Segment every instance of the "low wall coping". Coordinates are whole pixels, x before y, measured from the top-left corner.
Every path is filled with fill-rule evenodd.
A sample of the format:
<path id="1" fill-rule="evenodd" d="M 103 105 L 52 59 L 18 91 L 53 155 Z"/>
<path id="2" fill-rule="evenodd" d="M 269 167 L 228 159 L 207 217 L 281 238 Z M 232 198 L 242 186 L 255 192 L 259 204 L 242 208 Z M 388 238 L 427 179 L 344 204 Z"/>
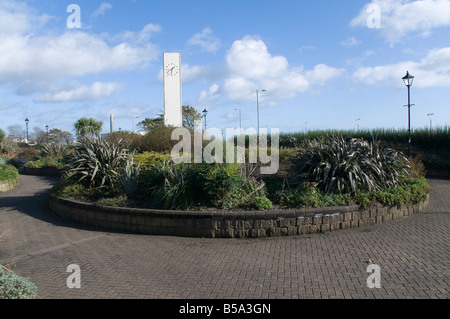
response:
<path id="1" fill-rule="evenodd" d="M 111 230 L 151 235 L 218 238 L 253 238 L 287 236 L 314 233 L 322 233 L 350 228 L 361 227 L 383 223 L 421 212 L 426 208 L 429 202 L 429 196 L 420 203 L 388 207 L 377 204 L 362 211 L 358 205 L 307 209 L 299 209 L 260 211 L 184 211 L 160 210 L 135 208 L 103 207 L 81 201 L 59 198 L 51 195 L 49 199 L 50 209 L 59 216 L 87 225 Z"/>

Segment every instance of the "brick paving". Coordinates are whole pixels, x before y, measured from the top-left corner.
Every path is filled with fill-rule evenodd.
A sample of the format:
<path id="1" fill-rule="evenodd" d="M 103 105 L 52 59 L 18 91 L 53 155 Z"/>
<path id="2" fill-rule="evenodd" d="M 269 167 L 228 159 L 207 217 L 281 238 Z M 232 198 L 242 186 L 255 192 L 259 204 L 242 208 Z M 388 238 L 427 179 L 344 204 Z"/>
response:
<path id="1" fill-rule="evenodd" d="M 255 239 L 205 239 L 139 235 L 113 232 L 83 226 L 57 217 L 50 212 L 47 205 L 48 193 L 55 179 L 21 175 L 19 187 L 0 196 L 0 264 L 11 264 L 16 273 L 31 280 L 38 288 L 38 294 L 41 299 L 334 299 L 448 299 L 450 295 L 450 234 L 450 180 L 432 179 L 430 183 L 434 190 L 428 209 L 423 213 L 384 224 L 327 233 L 290 237 Z M 68 276 L 67 267 L 73 263 L 81 267 L 81 289 L 69 289 L 66 284 Z M 381 289 L 371 289 L 367 287 L 369 259 L 381 269 Z"/>

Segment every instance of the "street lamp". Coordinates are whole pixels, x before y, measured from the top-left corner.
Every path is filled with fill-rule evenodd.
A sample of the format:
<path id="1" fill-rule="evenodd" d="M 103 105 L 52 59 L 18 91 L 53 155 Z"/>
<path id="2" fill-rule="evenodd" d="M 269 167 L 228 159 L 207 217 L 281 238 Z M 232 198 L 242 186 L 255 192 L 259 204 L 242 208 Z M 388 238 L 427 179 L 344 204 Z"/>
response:
<path id="1" fill-rule="evenodd" d="M 233 109 L 236 111 L 239 111 L 239 119 L 240 127 L 239 134 L 243 133 L 242 132 L 242 119 L 241 110 L 237 108 Z"/>
<path id="2" fill-rule="evenodd" d="M 357 124 L 357 129 L 359 132 L 360 128 L 360 123 L 361 119 L 359 118 L 355 120 Z"/>
<path id="3" fill-rule="evenodd" d="M 427 115 L 430 119 L 430 132 L 432 129 L 432 116 L 434 116 L 434 113 L 430 113 Z"/>
<path id="4" fill-rule="evenodd" d="M 204 132 L 206 132 L 207 128 L 207 120 L 208 110 L 205 108 L 203 111 L 203 115 L 205 123 L 204 125 L 205 127 Z"/>
<path id="5" fill-rule="evenodd" d="M 260 120 L 259 103 L 259 90 L 256 91 L 257 99 L 257 139 L 259 143 L 260 133 Z M 262 92 L 267 92 L 266 90 L 262 90 Z"/>
<path id="6" fill-rule="evenodd" d="M 408 70 L 406 76 L 402 78 L 404 82 L 408 89 L 408 133 L 409 137 L 408 144 L 408 152 L 410 157 L 411 155 L 411 142 L 412 144 L 411 135 L 411 104 L 410 93 L 410 89 L 413 84 L 414 80 L 414 76 L 412 76 L 408 73 L 410 72 Z"/>
<path id="7" fill-rule="evenodd" d="M 28 118 L 27 117 L 25 121 L 26 125 L 26 142 L 28 145 L 28 140 L 29 136 L 28 131 L 29 133 L 28 129 L 29 123 L 30 122 Z"/>
<path id="8" fill-rule="evenodd" d="M 132 119 L 132 131 L 133 133 L 136 132 L 135 125 L 135 119 L 137 119 L 140 117 L 138 116 L 133 116 Z"/>
<path id="9" fill-rule="evenodd" d="M 49 143 L 49 127 L 50 126 L 46 125 L 46 131 L 47 143 Z"/>

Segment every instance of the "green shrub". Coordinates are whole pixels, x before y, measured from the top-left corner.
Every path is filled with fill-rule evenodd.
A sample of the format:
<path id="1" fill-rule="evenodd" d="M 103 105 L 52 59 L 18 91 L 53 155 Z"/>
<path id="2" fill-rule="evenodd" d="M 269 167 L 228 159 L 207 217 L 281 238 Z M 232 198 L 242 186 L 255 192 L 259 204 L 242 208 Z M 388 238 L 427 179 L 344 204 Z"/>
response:
<path id="1" fill-rule="evenodd" d="M 0 143 L 4 141 L 6 137 L 6 134 L 4 130 L 0 129 Z"/>
<path id="2" fill-rule="evenodd" d="M 145 184 L 147 188 L 147 194 L 151 196 L 154 201 L 155 208 L 170 209 L 192 209 L 200 205 L 202 193 L 197 181 L 197 175 L 190 165 L 175 165 L 171 162 L 166 162 L 155 166 L 144 175 L 146 180 Z"/>
<path id="3" fill-rule="evenodd" d="M 8 181 L 12 182 L 16 180 L 19 176 L 18 170 L 13 166 L 8 164 L 4 165 L 0 165 L 0 181 Z"/>
<path id="4" fill-rule="evenodd" d="M 122 188 L 126 195 L 131 195 L 135 193 L 138 187 L 138 183 L 140 172 L 140 165 L 135 165 L 134 163 L 133 156 L 130 156 L 127 161 L 124 168 L 123 167 L 119 176 L 119 181 Z"/>
<path id="5" fill-rule="evenodd" d="M 55 159 L 63 160 L 69 155 L 71 150 L 69 146 L 63 144 L 57 143 L 53 143 L 49 144 L 44 144 L 42 147 L 41 151 L 44 157 Z"/>
<path id="6" fill-rule="evenodd" d="M 198 209 L 204 207 L 210 207 L 228 209 L 246 206 L 250 203 L 253 197 L 261 197 L 265 196 L 265 186 L 264 182 L 246 176 L 242 171 L 240 166 L 236 164 L 184 164 L 176 165 L 171 162 L 165 162 L 148 169 L 143 170 L 139 186 L 139 194 L 151 197 L 154 201 L 155 208 L 166 209 Z"/>
<path id="7" fill-rule="evenodd" d="M 66 164 L 62 161 L 56 158 L 45 158 L 30 162 L 29 162 L 24 165 L 25 168 L 49 168 L 62 169 L 64 168 Z"/>
<path id="8" fill-rule="evenodd" d="M 214 207 L 226 208 L 230 209 L 240 205 L 243 199 L 242 187 L 244 183 L 244 177 L 238 165 L 232 164 L 218 165 L 206 164 L 202 164 L 198 167 L 201 186 L 206 196 L 206 201 Z"/>
<path id="9" fill-rule="evenodd" d="M 317 188 L 317 183 L 306 183 L 300 187 L 293 189 L 287 188 L 276 192 L 274 196 L 274 200 L 283 206 L 290 208 L 316 208 L 334 206 L 346 206 L 353 202 L 349 194 L 325 194 Z"/>
<path id="10" fill-rule="evenodd" d="M 288 188 L 277 191 L 271 195 L 273 201 L 287 208 L 316 208 L 334 206 L 346 206 L 354 204 L 358 205 L 362 208 L 366 208 L 376 202 L 388 206 L 394 206 L 402 204 L 417 203 L 425 199 L 427 195 L 431 190 L 425 178 L 408 178 L 402 181 L 402 185 L 395 187 L 391 187 L 383 190 L 373 191 L 360 191 L 355 194 L 326 194 L 319 190 L 316 184 L 312 183 L 308 183 L 293 189 Z"/>
<path id="11" fill-rule="evenodd" d="M 28 146 L 25 146 L 21 147 L 17 155 L 17 157 L 21 158 L 25 158 L 29 161 L 33 161 L 38 159 L 38 153 L 36 148 L 26 145 Z"/>
<path id="12" fill-rule="evenodd" d="M 93 187 L 104 187 L 114 189 L 118 186 L 118 180 L 121 170 L 126 164 L 129 157 L 127 149 L 121 143 L 115 144 L 99 138 L 84 138 L 82 143 L 76 146 L 73 153 L 71 154 L 67 172 L 76 183 L 81 183 Z"/>
<path id="13" fill-rule="evenodd" d="M 273 205 L 271 201 L 266 197 L 253 197 L 251 201 L 251 206 L 256 209 L 261 211 L 264 210 L 268 210 L 273 208 Z"/>
<path id="14" fill-rule="evenodd" d="M 149 151 L 162 152 L 170 152 L 173 148 L 179 141 L 172 141 L 172 133 L 175 128 L 168 126 L 157 126 L 152 128 L 148 133 L 141 138 L 140 149 L 141 152 Z"/>
<path id="15" fill-rule="evenodd" d="M 51 192 L 53 196 L 64 198 L 81 199 L 90 197 L 93 193 L 93 190 L 86 186 L 81 184 L 73 183 L 68 177 L 64 178 L 54 185 Z"/>
<path id="16" fill-rule="evenodd" d="M 16 274 L 15 273 L 0 266 L 0 299 L 32 299 L 36 298 L 37 288 L 29 279 L 21 277 Z"/>
<path id="17" fill-rule="evenodd" d="M 151 151 L 149 152 L 144 152 L 139 154 L 135 154 L 134 157 L 135 162 L 141 166 L 142 167 L 149 167 L 163 163 L 171 160 L 171 154 L 167 152 L 162 152 L 164 153 Z"/>
<path id="18" fill-rule="evenodd" d="M 127 200 L 129 199 L 125 196 L 118 196 L 120 197 L 108 198 L 104 198 L 100 199 L 97 203 L 98 206 L 103 207 L 129 207 L 131 202 L 131 201 Z"/>
<path id="19" fill-rule="evenodd" d="M 362 139 L 351 139 L 347 140 L 341 136 L 332 136 L 322 140 L 312 140 L 310 147 L 300 149 L 299 154 L 293 160 L 289 173 L 292 185 L 300 185 L 306 182 L 315 182 L 320 190 L 327 194 L 355 194 L 360 191 L 366 191 L 379 190 L 399 185 L 402 178 L 408 174 L 408 161 L 402 153 L 382 146 L 376 141 L 369 143 Z"/>
<path id="20" fill-rule="evenodd" d="M 19 146 L 15 143 L 10 142 L 7 140 L 3 140 L 5 141 L 0 141 L 0 154 L 4 154 L 10 157 L 16 157 L 20 150 Z"/>

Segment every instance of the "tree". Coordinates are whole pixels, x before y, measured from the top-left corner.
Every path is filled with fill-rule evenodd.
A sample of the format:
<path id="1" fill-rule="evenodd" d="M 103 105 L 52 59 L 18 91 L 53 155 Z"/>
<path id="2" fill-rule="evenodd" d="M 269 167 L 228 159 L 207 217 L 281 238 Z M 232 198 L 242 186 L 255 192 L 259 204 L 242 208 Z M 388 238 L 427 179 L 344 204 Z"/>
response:
<path id="1" fill-rule="evenodd" d="M 36 141 L 39 144 L 43 144 L 47 142 L 47 133 L 38 127 L 34 127 L 33 130 L 33 132 L 31 136 L 31 139 Z"/>
<path id="2" fill-rule="evenodd" d="M 91 118 L 80 118 L 74 125 L 74 126 L 78 139 L 81 139 L 87 136 L 91 136 L 98 135 L 100 134 L 103 128 L 103 122 L 97 121 L 95 119 Z"/>
<path id="3" fill-rule="evenodd" d="M 26 132 L 21 125 L 15 124 L 17 125 L 12 125 L 8 127 L 8 131 L 9 135 L 13 136 L 17 138 L 25 138 Z"/>
<path id="4" fill-rule="evenodd" d="M 0 130 L 0 142 L 1 142 L 6 138 L 6 134 L 1 128 Z"/>
<path id="5" fill-rule="evenodd" d="M 73 136 L 70 132 L 64 131 L 57 129 L 53 129 L 49 131 L 49 143 L 62 144 L 72 144 L 74 140 Z"/>
<path id="6" fill-rule="evenodd" d="M 194 130 L 195 128 L 195 123 L 201 119 L 201 115 L 194 107 L 187 105 L 183 107 L 183 127 L 189 129 Z"/>
<path id="7" fill-rule="evenodd" d="M 183 127 L 189 129 L 195 129 L 195 122 L 201 119 L 201 114 L 192 106 L 187 105 L 182 107 L 183 117 Z M 164 114 L 160 113 L 154 118 L 147 118 L 143 121 L 137 124 L 140 126 L 146 131 L 148 132 L 152 129 L 158 127 L 164 126 L 165 124 L 164 118 Z"/>
<path id="8" fill-rule="evenodd" d="M 155 118 L 147 118 L 144 120 L 138 123 L 138 126 L 142 127 L 146 132 L 148 132 L 152 129 L 156 127 L 164 126 L 164 115 L 162 114 L 157 114 L 159 115 Z"/>

